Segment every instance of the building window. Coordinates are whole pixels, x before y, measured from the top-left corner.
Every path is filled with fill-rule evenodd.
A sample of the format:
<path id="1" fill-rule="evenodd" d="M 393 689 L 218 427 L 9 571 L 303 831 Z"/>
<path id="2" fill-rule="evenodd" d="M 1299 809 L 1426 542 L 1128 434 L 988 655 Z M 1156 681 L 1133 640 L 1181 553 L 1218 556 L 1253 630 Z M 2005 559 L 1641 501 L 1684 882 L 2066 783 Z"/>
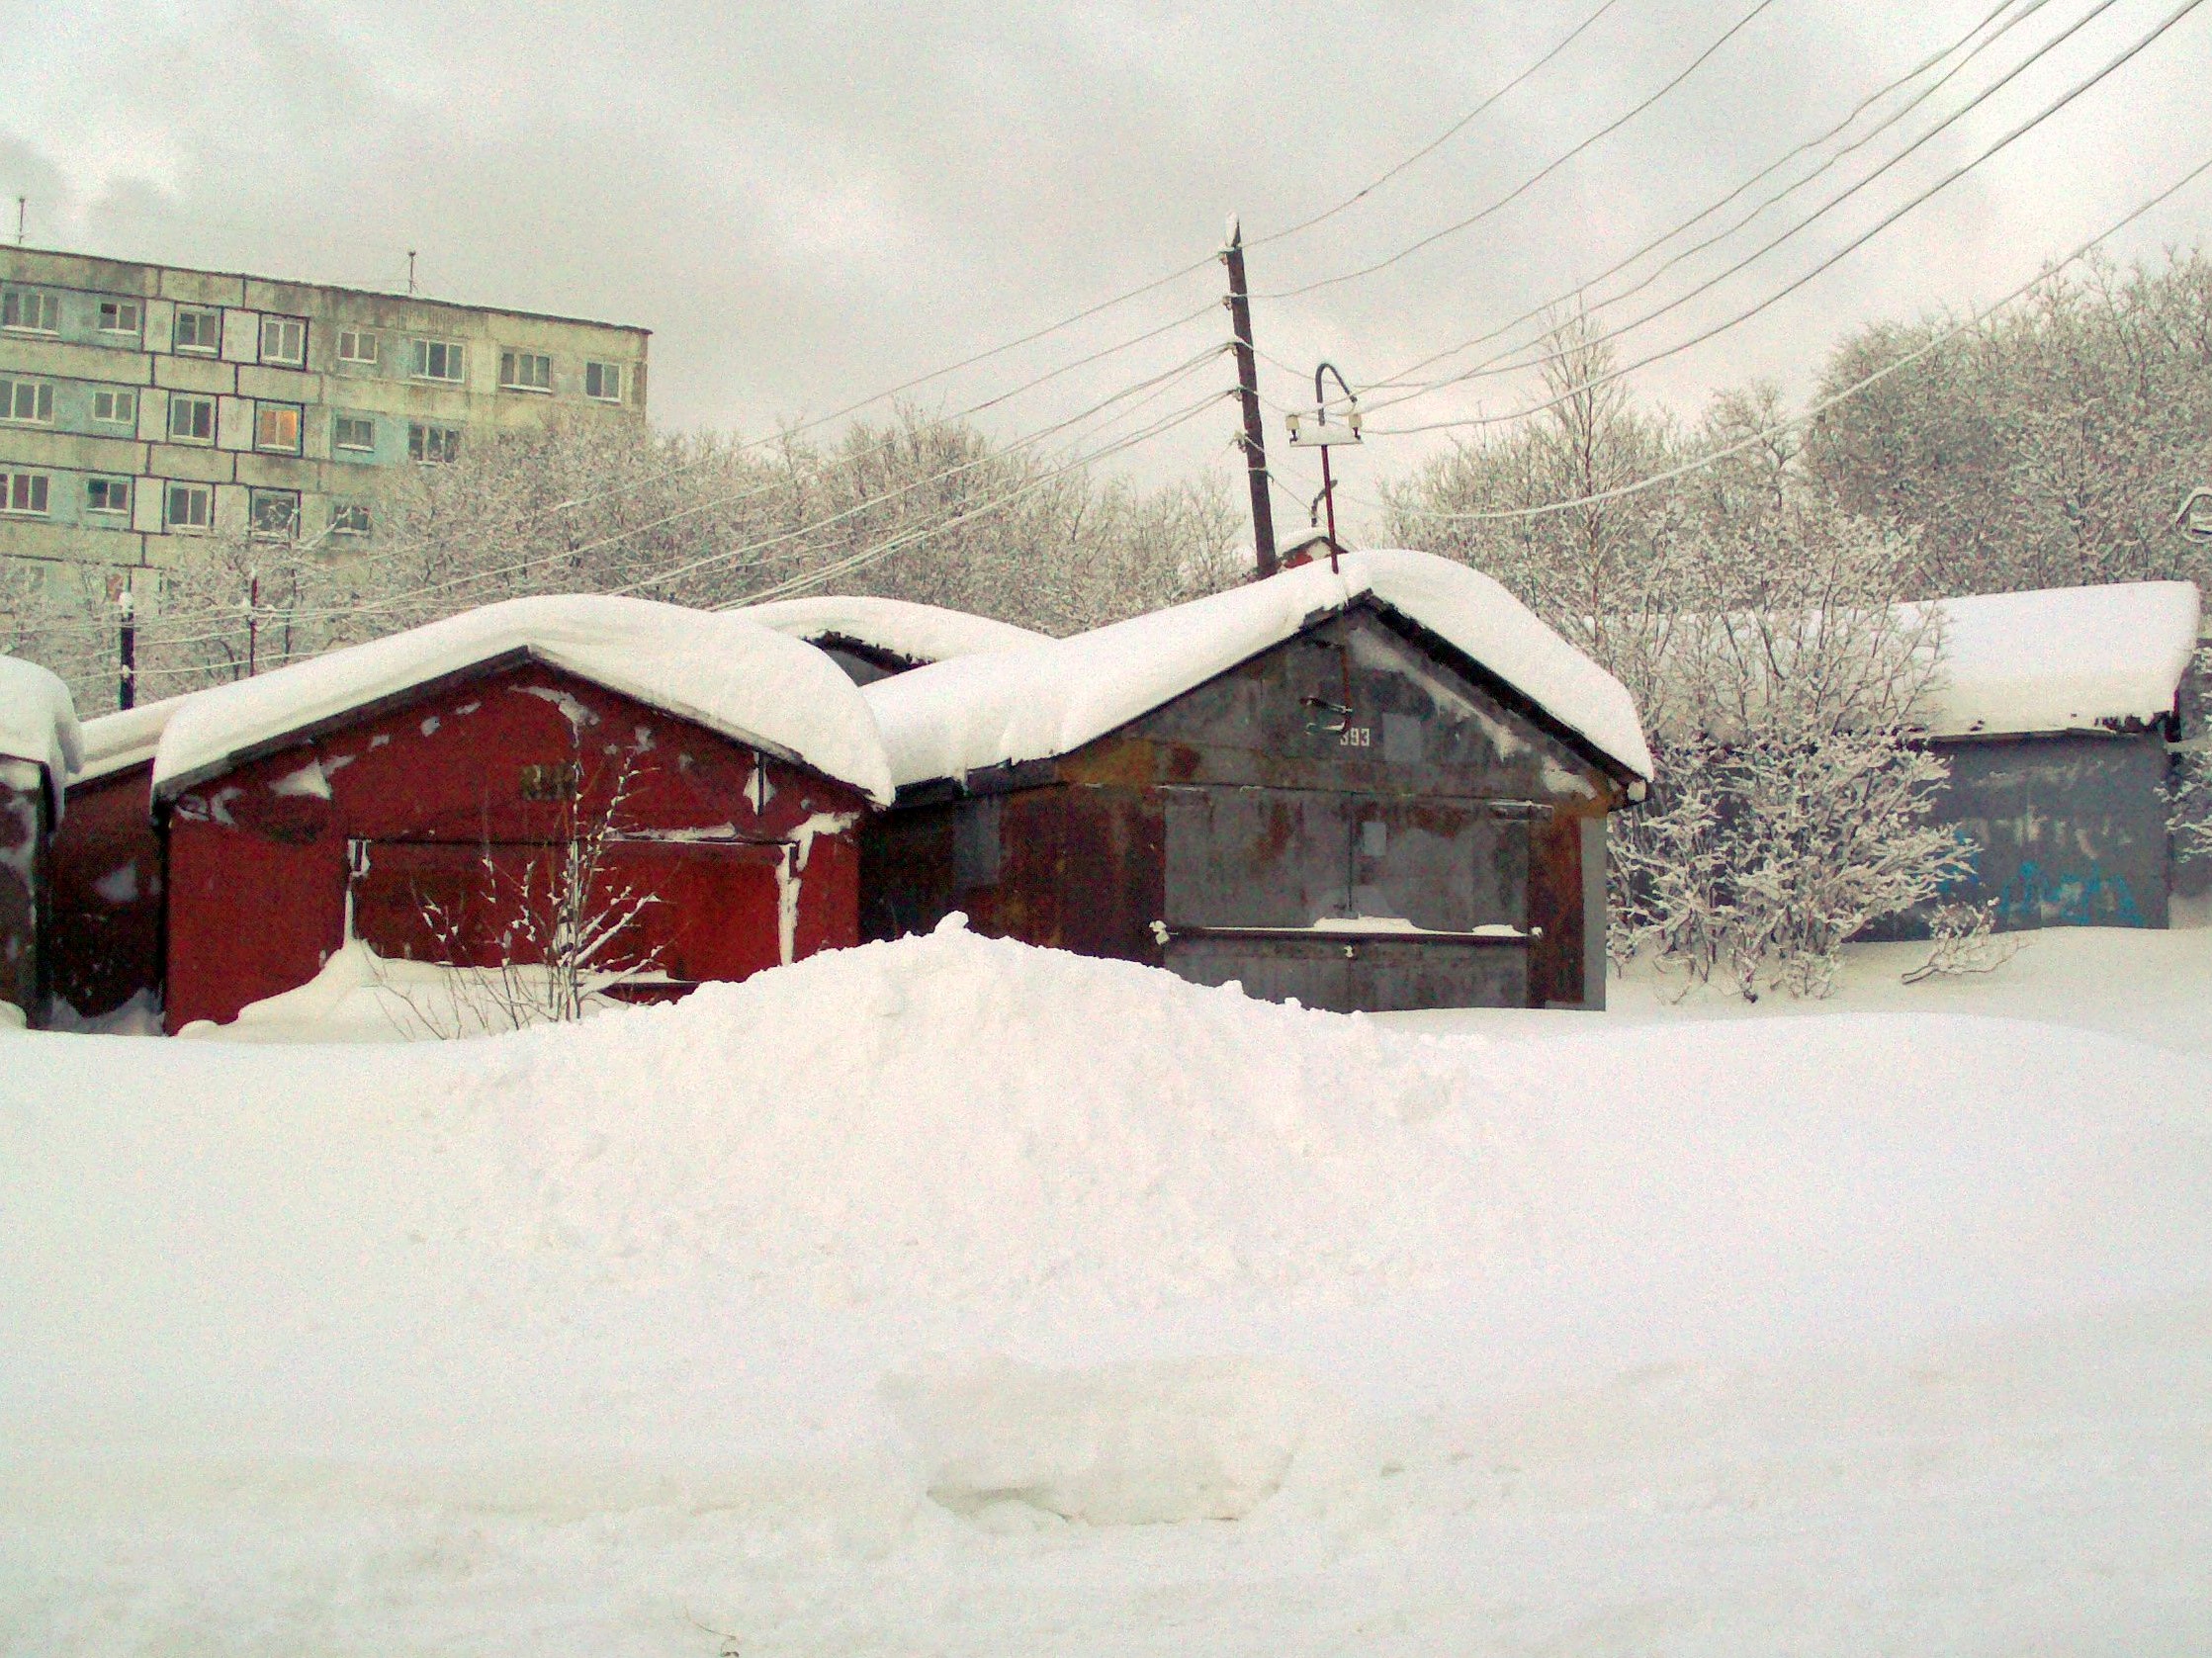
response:
<path id="1" fill-rule="evenodd" d="M 103 300 L 98 305 L 98 328 L 105 332 L 136 335 L 140 329 L 142 311 L 138 302 L 128 300 Z"/>
<path id="2" fill-rule="evenodd" d="M 380 337 L 373 332 L 343 328 L 338 334 L 337 357 L 341 363 L 374 366 L 380 362 Z"/>
<path id="3" fill-rule="evenodd" d="M 408 453 L 411 460 L 424 463 L 448 464 L 457 461 L 462 433 L 460 428 L 410 422 L 408 430 Z"/>
<path id="4" fill-rule="evenodd" d="M 214 309 L 179 306 L 175 314 L 172 348 L 177 352 L 204 355 L 216 355 L 221 349 L 221 312 Z"/>
<path id="5" fill-rule="evenodd" d="M 260 362 L 303 368 L 306 360 L 307 323 L 304 318 L 272 315 L 263 317 L 261 323 Z"/>
<path id="6" fill-rule="evenodd" d="M 164 526 L 171 531 L 203 532 L 211 528 L 213 517 L 213 488 L 206 484 L 170 482 L 164 490 Z"/>
<path id="7" fill-rule="evenodd" d="M 135 424 L 137 409 L 137 393 L 132 391 L 97 391 L 93 398 L 93 417 L 96 421 L 121 424 Z"/>
<path id="8" fill-rule="evenodd" d="M 131 508 L 131 482 L 128 479 L 106 478 L 93 478 L 86 481 L 86 508 L 89 513 L 108 515 L 128 514 Z"/>
<path id="9" fill-rule="evenodd" d="M 373 452 L 376 444 L 376 423 L 371 417 L 338 414 L 333 419 L 333 446 L 336 450 L 361 453 Z"/>
<path id="10" fill-rule="evenodd" d="M 216 420 L 216 400 L 210 396 L 197 396 L 171 393 L 169 400 L 168 435 L 172 441 L 208 445 L 214 441 Z"/>
<path id="11" fill-rule="evenodd" d="M 334 536 L 366 537 L 372 532 L 372 514 L 370 505 L 365 502 L 341 502 L 331 504 L 329 532 Z"/>
<path id="12" fill-rule="evenodd" d="M 58 333 L 59 299 L 56 294 L 27 289 L 10 289 L 0 296 L 0 328 L 48 333 Z"/>
<path id="13" fill-rule="evenodd" d="M 617 364 L 590 362 L 585 365 L 584 384 L 585 395 L 595 399 L 616 402 L 623 400 L 623 367 Z"/>
<path id="14" fill-rule="evenodd" d="M 500 385 L 502 389 L 547 392 L 552 390 L 551 356 L 547 354 L 503 349 L 500 354 Z"/>
<path id="15" fill-rule="evenodd" d="M 254 447 L 259 451 L 298 455 L 301 451 L 302 405 L 270 402 L 256 404 Z"/>
<path id="16" fill-rule="evenodd" d="M 412 341 L 412 378 L 448 382 L 461 382 L 465 377 L 465 349 L 462 345 L 445 342 L 417 339 Z"/>
<path id="17" fill-rule="evenodd" d="M 294 491 L 255 488 L 249 491 L 249 532 L 257 538 L 290 540 L 295 535 L 299 517 L 300 495 Z"/>
<path id="18" fill-rule="evenodd" d="M 49 481 L 46 475 L 23 472 L 0 472 L 0 512 L 15 514 L 44 516 L 48 510 Z"/>
<path id="19" fill-rule="evenodd" d="M 53 385 L 49 382 L 0 377 L 0 419 L 17 422 L 50 423 L 52 419 Z"/>

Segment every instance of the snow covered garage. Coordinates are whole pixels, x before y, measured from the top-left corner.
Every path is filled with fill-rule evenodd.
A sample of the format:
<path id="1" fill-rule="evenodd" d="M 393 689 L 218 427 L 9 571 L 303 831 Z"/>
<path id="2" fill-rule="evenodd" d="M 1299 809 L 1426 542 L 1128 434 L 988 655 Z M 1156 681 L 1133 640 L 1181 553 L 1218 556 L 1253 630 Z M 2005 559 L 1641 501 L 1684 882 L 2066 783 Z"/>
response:
<path id="1" fill-rule="evenodd" d="M 50 902 L 46 938 L 52 996 L 81 1018 L 108 1015 L 138 1000 L 148 1007 L 158 1003 L 162 970 L 163 852 L 150 810 L 153 758 L 166 724 L 183 699 L 175 698 L 83 722 L 82 762 L 69 783 L 66 814 L 51 839 Z"/>
<path id="2" fill-rule="evenodd" d="M 587 909 L 637 913 L 593 966 L 632 970 L 664 995 L 856 941 L 857 825 L 892 794 L 882 744 L 859 691 L 814 648 L 734 618 L 627 598 L 558 597 L 512 600 L 191 697 L 168 723 L 152 770 L 155 811 L 166 823 L 168 873 L 166 1025 L 233 1018 L 243 1005 L 307 983 L 341 945 L 356 940 L 382 956 L 481 967 L 536 958 L 546 928 L 531 921 L 585 834 L 604 840 L 592 874 L 570 889 Z"/>
<path id="3" fill-rule="evenodd" d="M 1340 576 L 1321 564 L 1067 640 L 923 667 L 867 687 L 899 786 L 897 807 L 865 831 L 861 929 L 871 938 L 927 929 L 957 909 L 980 930 L 1087 953 L 1156 963 L 1202 984 L 1239 980 L 1252 994 L 1335 1009 L 1603 1004 L 1606 816 L 1641 794 L 1652 763 L 1627 691 L 1484 575 L 1423 553 L 1370 552 L 1346 557 Z"/>
<path id="4" fill-rule="evenodd" d="M 2192 582 L 2138 582 L 1943 600 L 1942 664 L 1929 721 L 1933 748 L 1951 765 L 1934 816 L 1955 825 L 1977 853 L 1973 877 L 1946 897 L 1991 908 L 1999 930 L 2064 925 L 2167 926 L 2171 886 L 2168 798 L 2168 739 L 2176 735 L 2177 699 L 2196 645 L 2200 598 Z"/>
<path id="5" fill-rule="evenodd" d="M 42 947 L 42 919 L 48 903 L 50 836 L 65 811 L 66 780 L 80 759 L 79 732 L 70 695 L 62 681 L 42 666 L 0 655 L 0 1003 L 14 1010 L 0 1015 L 10 1023 L 18 1012 L 35 1025 L 45 1021 L 50 972 Z"/>
<path id="6" fill-rule="evenodd" d="M 741 609 L 733 614 L 814 645 L 831 655 L 860 685 L 916 668 L 968 655 L 1003 652 L 1045 642 L 1049 636 L 1010 624 L 938 606 L 869 596 L 822 596 L 773 601 Z"/>

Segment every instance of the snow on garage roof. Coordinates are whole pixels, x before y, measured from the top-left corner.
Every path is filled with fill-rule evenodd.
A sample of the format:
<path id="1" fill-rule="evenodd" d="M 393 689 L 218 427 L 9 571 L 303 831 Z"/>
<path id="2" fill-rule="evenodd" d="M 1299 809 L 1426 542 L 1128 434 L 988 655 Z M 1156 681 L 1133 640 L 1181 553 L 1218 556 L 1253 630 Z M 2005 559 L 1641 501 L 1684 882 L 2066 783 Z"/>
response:
<path id="1" fill-rule="evenodd" d="M 741 742 L 786 756 L 887 803 L 892 791 L 884 749 L 870 710 L 832 658 L 808 645 L 736 617 L 635 598 L 568 594 L 508 600 L 193 695 L 170 718 L 156 753 L 155 793 L 168 797 L 293 736 L 446 675 L 519 653 Z"/>
<path id="2" fill-rule="evenodd" d="M 2153 581 L 1942 599 L 1941 672 L 1930 696 L 1929 729 L 1934 736 L 2018 735 L 2096 729 L 2129 721 L 2148 723 L 2169 713 L 2196 647 L 2200 594 L 2190 581 Z"/>
<path id="3" fill-rule="evenodd" d="M 1547 626 L 1494 580 L 1462 565 L 1417 551 L 1371 551 L 1345 555 L 1340 575 L 1318 562 L 1234 589 L 1069 638 L 1003 654 L 967 657 L 885 679 L 864 688 L 889 746 L 894 779 L 900 786 L 966 775 L 995 765 L 1063 755 L 1294 635 L 1320 616 L 1342 611 L 1367 594 L 1464 653 L 1629 772 L 1648 779 L 1653 767 L 1633 700 L 1618 681 Z"/>
<path id="4" fill-rule="evenodd" d="M 82 725 L 82 761 L 70 780 L 75 783 L 93 780 L 153 758 L 170 718 L 189 699 L 184 694 L 87 720 Z"/>
<path id="5" fill-rule="evenodd" d="M 58 677 L 45 668 L 20 658 L 0 654 L 0 758 L 23 760 L 42 765 L 58 819 L 67 778 L 81 760 L 80 732 L 70 691 Z"/>
<path id="6" fill-rule="evenodd" d="M 809 643 L 837 639 L 875 649 L 915 664 L 928 664 L 975 654 L 1004 652 L 1041 643 L 1050 637 L 1028 629 L 948 608 L 885 598 L 862 596 L 824 596 L 781 600 L 741 608 L 729 613 Z"/>

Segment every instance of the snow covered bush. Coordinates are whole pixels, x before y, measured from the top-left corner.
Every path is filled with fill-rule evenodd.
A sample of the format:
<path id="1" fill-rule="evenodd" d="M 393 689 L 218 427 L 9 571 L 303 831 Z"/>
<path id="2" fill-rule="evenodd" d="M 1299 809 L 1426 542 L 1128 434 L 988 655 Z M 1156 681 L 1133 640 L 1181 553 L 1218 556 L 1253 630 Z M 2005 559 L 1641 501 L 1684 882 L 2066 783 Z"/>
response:
<path id="1" fill-rule="evenodd" d="M 1585 318 L 1565 318 L 1545 366 L 1548 405 L 1523 425 L 1461 446 L 1389 496 L 1392 535 L 1464 559 L 1494 575 L 1621 678 L 1637 700 L 1659 768 L 1644 808 L 1614 819 L 1611 948 L 1617 962 L 1642 951 L 1698 980 L 1719 979 L 1742 993 L 1826 994 L 1841 944 L 1870 923 L 1928 902 L 1964 864 L 1956 837 L 1926 820 L 1946 767 L 1918 742 L 1917 709 L 1937 665 L 1939 618 L 1895 609 L 1918 549 L 1913 537 L 1841 510 L 1807 473 L 1772 388 L 1723 394 L 1694 433 L 1637 410 L 1618 381 L 1601 385 L 1613 359 Z M 1704 470 L 1637 495 L 1591 498 L 1703 452 L 1736 451 Z"/>

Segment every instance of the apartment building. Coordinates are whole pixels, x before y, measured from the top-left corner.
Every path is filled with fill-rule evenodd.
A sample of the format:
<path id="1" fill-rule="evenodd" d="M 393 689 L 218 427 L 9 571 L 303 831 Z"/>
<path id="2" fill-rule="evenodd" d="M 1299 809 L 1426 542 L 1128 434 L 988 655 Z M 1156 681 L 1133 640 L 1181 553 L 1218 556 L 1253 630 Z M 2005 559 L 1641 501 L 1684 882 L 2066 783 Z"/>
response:
<path id="1" fill-rule="evenodd" d="M 0 247 L 0 555 L 58 563 L 164 567 L 190 555 L 191 537 L 232 533 L 300 542 L 336 557 L 375 540 L 394 468 L 451 463 L 470 441 L 571 408 L 600 419 L 644 416 L 649 333 L 641 328 L 264 278 L 119 261 L 23 247 Z"/>

